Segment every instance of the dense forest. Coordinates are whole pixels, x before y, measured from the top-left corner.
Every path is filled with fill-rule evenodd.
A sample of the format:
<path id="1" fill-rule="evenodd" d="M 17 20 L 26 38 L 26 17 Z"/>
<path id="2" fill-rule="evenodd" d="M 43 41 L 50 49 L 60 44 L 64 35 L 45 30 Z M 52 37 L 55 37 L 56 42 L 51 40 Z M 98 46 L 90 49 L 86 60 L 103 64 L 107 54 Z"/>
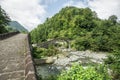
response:
<path id="1" fill-rule="evenodd" d="M 39 43 L 53 39 L 58 38 L 64 38 L 69 40 L 71 45 L 72 49 L 79 50 L 86 50 L 99 51 L 112 53 L 113 54 L 109 56 L 107 60 L 105 60 L 105 64 L 111 69 L 113 70 L 112 76 L 113 74 L 113 80 L 116 79 L 120 78 L 119 76 L 120 74 L 120 36 L 120 23 L 118 20 L 116 15 L 112 15 L 107 19 L 100 19 L 97 15 L 97 13 L 88 8 L 81 8 L 71 7 L 67 7 L 65 8 L 64 8 L 58 13 L 53 16 L 54 17 L 48 18 L 46 19 L 45 23 L 38 25 L 39 26 L 30 32 L 31 36 L 31 39 L 32 43 Z M 64 73 L 67 75 L 60 77 L 60 79 L 58 80 L 67 80 L 71 77 L 65 77 L 69 75 L 69 74 Z M 100 78 L 98 79 L 103 80 L 102 78 L 100 79 Z M 76 79 L 72 79 L 70 80 L 74 80 Z M 108 78 L 104 79 L 107 80 Z M 75 70 L 74 68 L 73 72 Z M 88 78 L 87 76 L 86 80 Z M 72 74 L 71 72 L 70 74 Z M 73 78 L 72 76 L 71 78 Z M 81 79 L 83 80 L 83 78 Z"/>
<path id="2" fill-rule="evenodd" d="M 47 18 L 46 22 L 44 24 L 40 24 L 37 28 L 32 31 L 31 30 L 32 43 L 37 43 L 41 42 L 46 41 L 49 39 L 60 38 L 66 38 L 70 40 L 72 48 L 76 49 L 77 50 L 84 50 L 88 49 L 96 51 L 108 51 L 110 52 L 115 50 L 119 50 L 120 48 L 120 35 L 120 23 L 117 22 L 117 17 L 114 15 L 110 16 L 109 19 L 103 20 L 102 20 L 98 18 L 96 13 L 92 11 L 88 8 L 82 9 L 84 8 L 69 7 L 65 7 L 67 8 L 63 8 L 61 11 L 51 18 Z"/>

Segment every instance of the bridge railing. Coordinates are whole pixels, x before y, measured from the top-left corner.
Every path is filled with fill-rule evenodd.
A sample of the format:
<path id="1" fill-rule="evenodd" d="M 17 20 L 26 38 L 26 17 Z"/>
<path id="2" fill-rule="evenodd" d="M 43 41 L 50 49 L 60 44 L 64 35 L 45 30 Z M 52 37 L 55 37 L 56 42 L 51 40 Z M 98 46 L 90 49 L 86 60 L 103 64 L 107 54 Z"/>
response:
<path id="1" fill-rule="evenodd" d="M 25 56 L 25 80 L 37 80 L 37 76 L 35 67 L 31 53 L 31 48 L 29 34 L 27 38 L 26 37 L 27 41 L 27 52 Z"/>
<path id="2" fill-rule="evenodd" d="M 12 32 L 8 33 L 0 34 L 0 40 L 2 40 L 10 37 L 19 33 L 20 32 Z"/>

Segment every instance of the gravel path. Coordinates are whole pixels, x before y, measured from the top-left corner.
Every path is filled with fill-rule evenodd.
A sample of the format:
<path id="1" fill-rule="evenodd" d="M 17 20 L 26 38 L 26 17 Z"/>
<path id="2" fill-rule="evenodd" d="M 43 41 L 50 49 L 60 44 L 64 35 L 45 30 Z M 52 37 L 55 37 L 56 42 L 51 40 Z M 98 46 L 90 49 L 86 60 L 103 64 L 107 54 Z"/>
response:
<path id="1" fill-rule="evenodd" d="M 0 80 L 24 80 L 24 58 L 25 60 L 24 54 L 26 51 L 26 50 L 25 46 L 26 48 L 25 39 L 27 36 L 27 34 L 18 34 L 14 36 L 6 39 L 5 40 L 1 40 L 0 43 Z"/>

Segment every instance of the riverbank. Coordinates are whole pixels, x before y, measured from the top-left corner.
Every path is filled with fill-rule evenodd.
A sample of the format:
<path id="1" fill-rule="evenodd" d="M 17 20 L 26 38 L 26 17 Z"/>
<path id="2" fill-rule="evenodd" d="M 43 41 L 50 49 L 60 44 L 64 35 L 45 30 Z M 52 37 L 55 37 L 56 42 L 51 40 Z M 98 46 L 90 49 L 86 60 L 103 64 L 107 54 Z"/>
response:
<path id="1" fill-rule="evenodd" d="M 50 76 L 55 76 L 59 74 L 62 70 L 68 70 L 72 65 L 72 64 L 76 63 L 80 64 L 85 67 L 92 65 L 101 64 L 103 63 L 103 59 L 107 58 L 107 53 L 101 52 L 93 52 L 88 50 L 86 51 L 72 51 L 65 49 L 67 50 L 63 49 L 61 54 L 58 54 L 54 56 L 43 58 L 45 59 L 45 63 L 43 63 L 40 65 L 36 66 L 37 70 L 38 76 L 42 77 L 44 79 Z M 51 63 L 46 63 L 49 62 Z"/>

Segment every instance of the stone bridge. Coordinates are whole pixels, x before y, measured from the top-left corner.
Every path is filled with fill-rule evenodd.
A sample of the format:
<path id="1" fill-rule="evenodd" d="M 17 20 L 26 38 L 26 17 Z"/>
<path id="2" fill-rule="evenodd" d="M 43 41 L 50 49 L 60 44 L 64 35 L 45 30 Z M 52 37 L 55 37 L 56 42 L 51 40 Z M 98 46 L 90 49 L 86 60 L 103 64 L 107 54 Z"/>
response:
<path id="1" fill-rule="evenodd" d="M 45 42 L 39 43 L 36 45 L 39 47 L 48 48 L 50 44 L 51 45 L 54 45 L 58 42 L 66 42 L 68 48 L 70 49 L 70 40 L 65 38 L 55 38 L 57 39 L 53 39 Z"/>
<path id="2" fill-rule="evenodd" d="M 0 40 L 0 80 L 35 80 L 37 79 L 36 75 L 36 71 L 34 66 L 33 61 L 31 54 L 29 42 L 29 38 L 28 34 L 17 33 L 12 35 L 15 35 L 13 36 L 9 36 L 7 39 L 6 36 L 7 35 L 9 34 L 4 35 L 4 36 L 2 35 L 2 40 Z M 5 35 L 5 39 L 3 39 L 3 38 Z"/>

